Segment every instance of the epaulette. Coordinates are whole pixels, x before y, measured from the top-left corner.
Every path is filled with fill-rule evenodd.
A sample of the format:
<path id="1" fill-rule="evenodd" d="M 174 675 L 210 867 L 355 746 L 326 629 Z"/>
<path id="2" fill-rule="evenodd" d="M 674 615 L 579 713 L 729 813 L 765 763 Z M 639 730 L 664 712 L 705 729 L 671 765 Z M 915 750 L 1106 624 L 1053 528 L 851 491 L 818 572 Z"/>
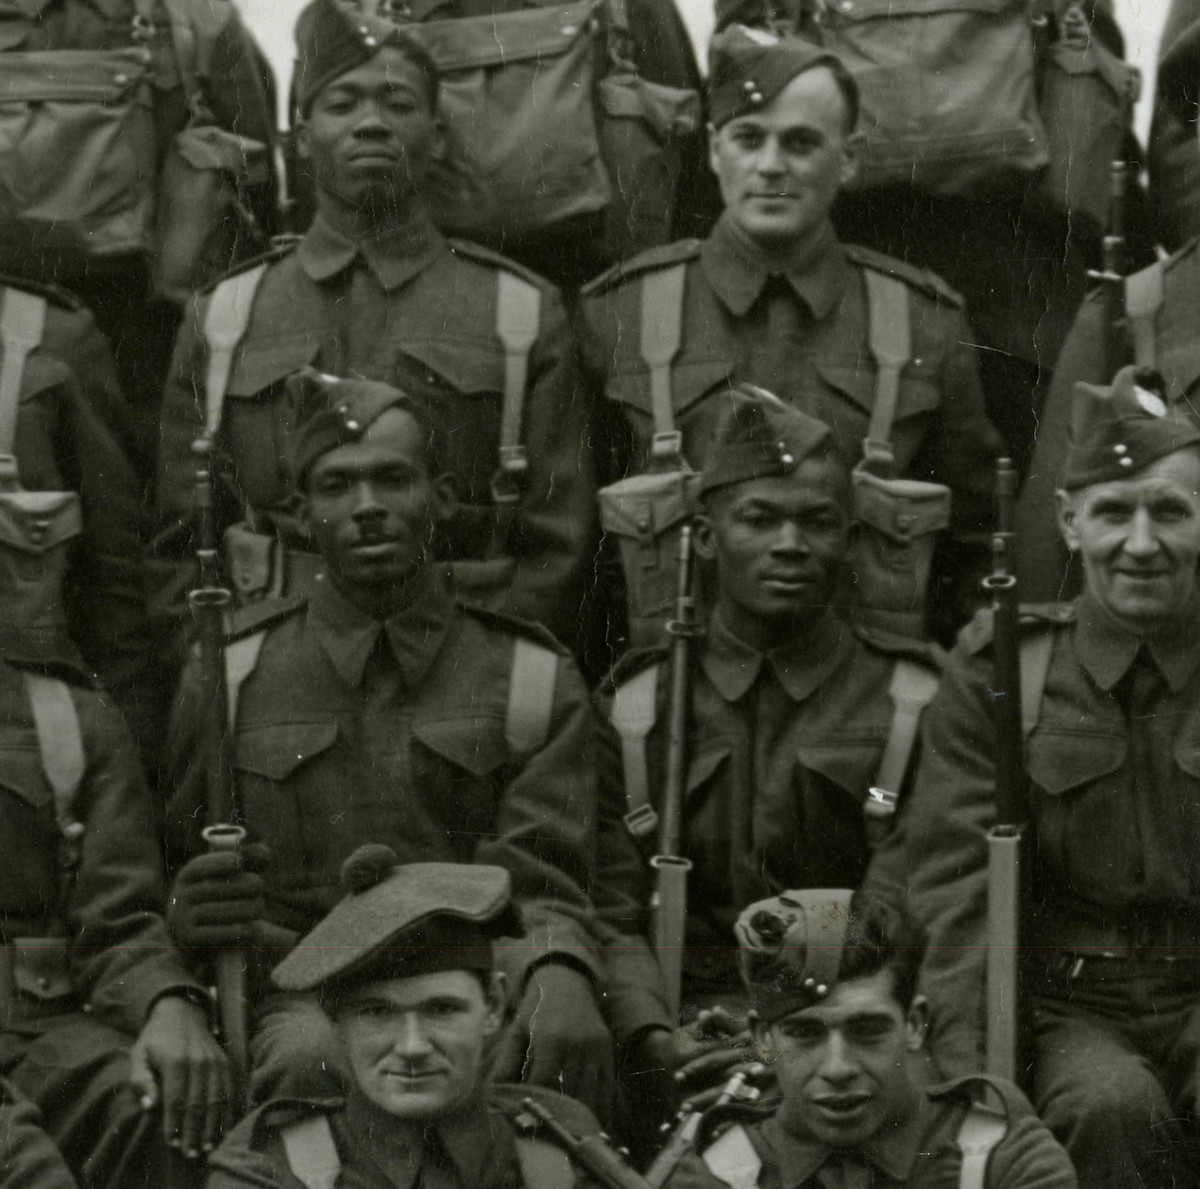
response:
<path id="1" fill-rule="evenodd" d="M 884 630 L 874 626 L 856 623 L 852 626 L 856 636 L 868 647 L 891 656 L 901 657 L 919 662 L 939 672 L 944 669 L 946 661 L 946 651 L 935 642 L 921 640 Z"/>
<path id="2" fill-rule="evenodd" d="M 25 277 L 6 274 L 0 274 L 0 285 L 24 291 L 41 297 L 51 304 L 72 311 L 77 311 L 85 308 L 85 302 L 74 293 L 57 285 L 33 280 Z"/>
<path id="3" fill-rule="evenodd" d="M 842 249 L 849 260 L 862 266 L 895 278 L 919 290 L 927 296 L 947 303 L 956 307 L 962 307 L 964 303 L 962 295 L 937 274 L 930 270 L 909 264 L 902 260 L 857 244 L 845 244 Z"/>
<path id="4" fill-rule="evenodd" d="M 551 1114 L 568 1131 L 579 1137 L 598 1134 L 601 1130 L 599 1122 L 587 1106 L 573 1098 L 540 1086 L 512 1083 L 495 1083 L 489 1088 L 488 1103 L 523 1130 L 534 1130 L 535 1118 L 524 1110 L 524 1100 L 531 1098 Z M 552 1139 L 546 1131 L 539 1129 L 538 1134 Z"/>
<path id="5" fill-rule="evenodd" d="M 626 653 L 616 660 L 607 674 L 602 680 L 600 693 L 611 694 L 622 685 L 654 665 L 664 663 L 669 659 L 669 650 L 665 645 L 635 649 Z"/>
<path id="6" fill-rule="evenodd" d="M 292 253 L 303 239 L 299 236 L 286 235 L 273 238 L 271 245 L 261 253 L 240 261 L 226 272 L 200 290 L 202 295 L 208 295 L 220 284 L 224 281 L 250 271 L 264 264 L 273 263 L 284 258 Z"/>
<path id="7" fill-rule="evenodd" d="M 254 1141 L 258 1143 L 267 1131 L 276 1131 L 300 1120 L 316 1115 L 336 1114 L 345 1108 L 345 1100 L 340 1097 L 302 1098 L 284 1098 L 273 1099 L 259 1108 L 253 1129 Z"/>
<path id="8" fill-rule="evenodd" d="M 1032 603 L 1019 605 L 1018 625 L 1023 632 L 1030 632 L 1040 629 L 1065 626 L 1075 621 L 1076 615 L 1074 604 L 1066 603 Z M 972 655 L 977 654 L 990 644 L 994 634 L 994 612 L 988 607 L 977 612 L 970 622 L 961 629 L 958 639 L 959 646 Z"/>
<path id="9" fill-rule="evenodd" d="M 456 605 L 463 611 L 492 628 L 528 639 L 560 655 L 570 655 L 570 650 L 565 647 L 550 630 L 535 622 L 526 620 L 469 603 L 459 601 Z"/>
<path id="10" fill-rule="evenodd" d="M 615 286 L 635 277 L 657 269 L 686 262 L 699 256 L 702 240 L 692 238 L 677 241 L 647 250 L 628 260 L 619 262 L 583 286 L 580 291 L 580 296 L 589 296 Z"/>
<path id="11" fill-rule="evenodd" d="M 503 254 L 472 241 L 450 238 L 446 241 L 453 253 L 513 274 L 541 289 L 551 287 L 551 283 L 544 276 Z"/>
<path id="12" fill-rule="evenodd" d="M 279 598 L 266 599 L 248 604 L 233 611 L 229 617 L 226 628 L 225 643 L 230 644 L 259 632 L 266 631 L 289 618 L 308 605 L 305 595 L 291 595 Z"/>

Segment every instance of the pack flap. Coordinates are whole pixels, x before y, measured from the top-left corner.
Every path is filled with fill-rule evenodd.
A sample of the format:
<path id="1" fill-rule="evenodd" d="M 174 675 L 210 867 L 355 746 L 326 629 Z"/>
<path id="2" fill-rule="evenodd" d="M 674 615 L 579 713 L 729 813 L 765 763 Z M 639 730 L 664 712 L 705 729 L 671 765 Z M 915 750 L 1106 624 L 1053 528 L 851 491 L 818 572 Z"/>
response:
<path id="1" fill-rule="evenodd" d="M 148 73 L 149 65 L 147 51 L 135 47 L 109 51 L 80 51 L 66 50 L 5 53 L 4 69 L 0 74 L 0 102 L 94 101 L 110 102 L 132 95 Z"/>
<path id="2" fill-rule="evenodd" d="M 836 4 L 830 4 L 827 19 L 832 24 L 879 19 L 898 21 L 911 17 L 924 17 L 956 12 L 965 12 L 996 16 L 1025 9 L 1025 0 L 837 0 Z"/>
<path id="3" fill-rule="evenodd" d="M 701 119 L 701 100 L 696 91 L 670 87 L 651 82 L 635 74 L 614 74 L 604 78 L 598 85 L 598 99 L 603 110 L 609 117 L 644 120 L 654 132 L 659 140 L 664 142 L 673 136 L 686 136 L 698 129 Z"/>
<path id="4" fill-rule="evenodd" d="M 581 3 L 452 20 L 434 21 L 410 27 L 406 30 L 423 43 L 443 75 L 461 70 L 506 66 L 518 61 L 560 55 L 581 37 L 589 36 L 598 0 L 581 0 Z"/>
<path id="5" fill-rule="evenodd" d="M 597 494 L 603 531 L 621 536 L 650 539 L 669 531 L 693 514 L 694 506 L 693 494 L 697 476 L 692 472 L 674 471 L 654 474 L 636 475 L 601 489 Z"/>

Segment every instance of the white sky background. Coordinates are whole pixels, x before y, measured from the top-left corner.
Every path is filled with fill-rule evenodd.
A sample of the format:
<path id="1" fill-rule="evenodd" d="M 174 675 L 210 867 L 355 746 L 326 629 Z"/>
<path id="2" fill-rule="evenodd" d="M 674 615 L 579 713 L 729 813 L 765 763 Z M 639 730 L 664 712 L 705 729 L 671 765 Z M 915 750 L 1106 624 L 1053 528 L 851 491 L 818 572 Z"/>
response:
<path id="1" fill-rule="evenodd" d="M 1168 0 L 1115 0 L 1117 17 L 1126 38 L 1127 54 L 1143 71 L 1143 98 L 1137 113 L 1138 135 L 1144 140 L 1149 124 L 1149 97 L 1152 93 L 1153 73 L 1161 27 L 1166 15 Z M 270 59 L 275 70 L 281 98 L 281 106 L 285 104 L 294 55 L 292 33 L 295 18 L 305 0 L 235 0 L 244 17 Z M 713 21 L 713 0 L 675 0 L 698 48 L 706 45 Z"/>

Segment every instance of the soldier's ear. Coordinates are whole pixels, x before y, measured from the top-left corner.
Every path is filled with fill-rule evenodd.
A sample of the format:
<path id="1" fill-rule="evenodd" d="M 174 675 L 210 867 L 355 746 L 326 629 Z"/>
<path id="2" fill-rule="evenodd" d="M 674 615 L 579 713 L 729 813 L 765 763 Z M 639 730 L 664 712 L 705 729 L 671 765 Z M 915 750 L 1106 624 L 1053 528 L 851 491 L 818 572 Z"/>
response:
<path id="1" fill-rule="evenodd" d="M 301 161 L 307 161 L 310 156 L 310 143 L 309 132 L 306 119 L 297 113 L 294 121 L 293 130 L 293 142 L 297 159 Z"/>
<path id="2" fill-rule="evenodd" d="M 696 555 L 703 561 L 709 563 L 713 562 L 716 556 L 716 547 L 715 536 L 711 519 L 706 513 L 700 513 L 693 519 L 693 542 Z"/>
<path id="3" fill-rule="evenodd" d="M 1062 489 L 1058 489 L 1055 493 L 1057 517 L 1060 533 L 1068 549 L 1073 553 L 1077 552 L 1080 547 L 1080 540 L 1078 527 L 1076 502 L 1073 494 Z"/>
<path id="4" fill-rule="evenodd" d="M 772 1025 L 762 1020 L 756 1011 L 752 1010 L 749 1014 L 749 1023 L 751 1034 L 760 1058 L 765 1062 L 770 1062 L 776 1055 L 774 1031 Z"/>
<path id="5" fill-rule="evenodd" d="M 507 978 L 503 972 L 495 971 L 490 973 L 488 985 L 484 990 L 486 1006 L 485 1033 L 489 1037 L 499 1034 L 508 1021 L 508 1013 L 509 999 Z"/>
<path id="6" fill-rule="evenodd" d="M 866 139 L 864 134 L 860 132 L 855 132 L 848 135 L 842 143 L 842 157 L 839 176 L 840 188 L 845 189 L 853 183 L 858 176 L 866 147 Z"/>
<path id="7" fill-rule="evenodd" d="M 931 1017 L 931 1010 L 928 1000 L 923 996 L 918 995 L 913 1000 L 906 1014 L 906 1047 L 911 1052 L 916 1052 L 923 1048 L 928 1034 Z"/>
<path id="8" fill-rule="evenodd" d="M 433 520 L 440 526 L 448 522 L 455 504 L 459 501 L 458 486 L 454 475 L 448 471 L 436 476 L 431 480 L 432 498 L 431 510 Z"/>

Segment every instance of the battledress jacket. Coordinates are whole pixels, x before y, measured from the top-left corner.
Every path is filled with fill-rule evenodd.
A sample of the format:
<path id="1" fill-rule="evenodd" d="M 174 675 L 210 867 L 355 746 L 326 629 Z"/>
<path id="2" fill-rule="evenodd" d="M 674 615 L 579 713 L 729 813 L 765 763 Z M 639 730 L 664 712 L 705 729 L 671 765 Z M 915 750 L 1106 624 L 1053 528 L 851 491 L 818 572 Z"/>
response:
<path id="1" fill-rule="evenodd" d="M 307 365 L 337 376 L 354 374 L 396 385 L 432 401 L 443 447 L 439 465 L 456 480 L 456 502 L 443 536 L 448 558 L 477 571 L 476 601 L 543 625 L 567 642 L 578 634 L 582 585 L 596 537 L 591 449 L 586 437 L 586 403 L 579 389 L 573 338 L 558 292 L 532 273 L 480 247 L 444 239 L 424 216 L 408 226 L 357 244 L 340 236 L 319 217 L 293 251 L 270 263 L 253 302 L 248 329 L 234 355 L 217 446 L 224 498 L 217 505 L 218 530 L 246 517 L 295 548 L 311 547 L 295 513 L 296 495 L 287 463 L 294 424 L 283 381 Z M 151 557 L 152 613 L 183 616 L 182 596 L 192 575 L 195 461 L 191 446 L 204 424 L 207 350 L 202 332 L 209 302 L 201 299 L 179 333 L 163 403 L 157 493 L 157 540 Z M 529 355 L 520 433 L 528 464 L 507 524 L 492 499 L 491 484 L 497 470 L 506 365 L 506 353 L 497 334 L 498 284 L 506 275 L 538 290 L 541 319 Z"/>
<path id="2" fill-rule="evenodd" d="M 1025 638 L 1049 634 L 1052 650 L 1035 726 L 1027 739 L 1029 829 L 1025 835 L 1032 880 L 1024 924 L 1024 944 L 1032 956 L 1145 950 L 1147 956 L 1193 955 L 1200 934 L 1200 867 L 1194 842 L 1200 827 L 1200 636 L 1194 626 L 1199 608 L 1195 600 L 1175 626 L 1149 639 L 1148 650 L 1163 678 L 1151 704 L 1134 711 L 1122 704 L 1139 641 L 1119 628 L 1086 592 L 1076 603 L 1027 608 Z M 990 620 L 982 615 L 967 628 L 951 657 L 939 693 L 925 711 L 920 765 L 900 830 L 881 851 L 876 863 L 893 867 L 892 847 L 900 847 L 908 878 L 909 906 L 930 934 L 921 987 L 932 1002 L 937 1063 L 951 1077 L 982 1067 L 984 957 L 986 946 L 986 832 L 994 820 L 995 768 Z"/>
<path id="3" fill-rule="evenodd" d="M 0 1078 L 0 1136 L 4 1140 L 0 1147 L 0 1189 L 75 1189 L 76 1182 L 51 1140 L 40 1128 L 38 1112 L 32 1104 L 22 1098 L 14 1088 Z"/>
<path id="4" fill-rule="evenodd" d="M 528 934 L 512 951 L 522 971 L 553 953 L 592 971 L 588 892 L 594 863 L 596 806 L 591 708 L 581 676 L 559 644 L 537 627 L 455 604 L 446 575 L 437 570 L 411 605 L 382 624 L 357 610 L 326 579 L 315 582 L 310 599 L 247 609 L 234 624 L 234 636 L 265 631 L 259 658 L 237 695 L 232 760 L 240 818 L 251 840 L 271 847 L 267 919 L 298 941 L 341 899 L 341 863 L 364 842 L 385 843 L 405 862 L 432 861 L 493 863 L 508 869 Z M 196 755 L 199 669 L 193 664 L 185 674 L 168 747 L 178 790 L 168 809 L 168 839 L 176 860 L 202 851 L 199 829 L 204 824 L 202 767 Z M 520 696 L 548 702 L 544 738 L 523 740 L 506 737 L 516 646 L 523 640 L 554 660 L 551 688 L 540 680 Z"/>

